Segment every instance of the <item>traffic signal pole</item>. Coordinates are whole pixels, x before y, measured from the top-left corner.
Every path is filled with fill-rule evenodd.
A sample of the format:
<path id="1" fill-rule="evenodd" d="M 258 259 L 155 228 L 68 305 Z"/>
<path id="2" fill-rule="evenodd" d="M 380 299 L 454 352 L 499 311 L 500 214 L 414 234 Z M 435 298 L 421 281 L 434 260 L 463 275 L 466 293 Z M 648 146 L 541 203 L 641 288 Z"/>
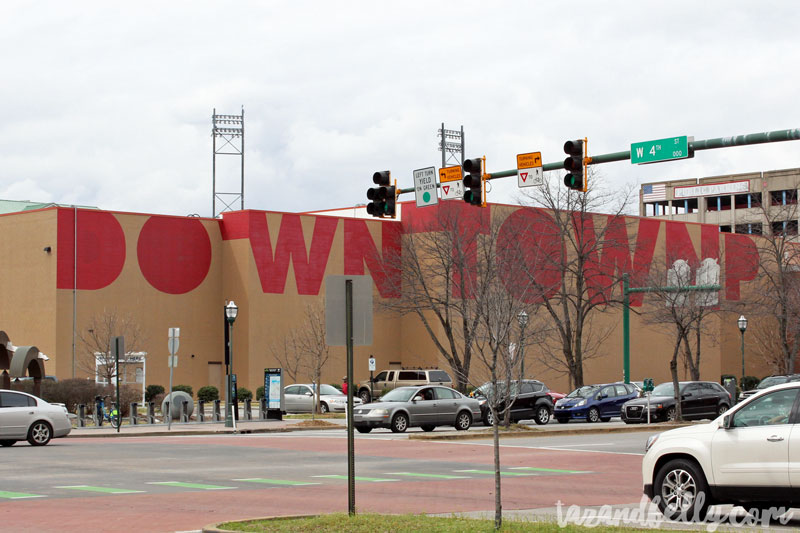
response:
<path id="1" fill-rule="evenodd" d="M 689 148 L 690 152 L 713 149 L 788 141 L 800 140 L 800 128 L 796 128 L 726 137 L 722 137 L 689 142 Z M 587 158 L 587 165 L 599 164 L 628 160 L 632 159 L 630 150 L 611 153 L 596 155 Z M 485 181 L 516 176 L 518 169 L 486 173 Z M 542 164 L 543 172 L 558 170 L 563 170 L 563 161 Z M 414 192 L 414 187 L 399 189 L 398 194 Z M 438 188 L 442 185 L 437 183 Z"/>

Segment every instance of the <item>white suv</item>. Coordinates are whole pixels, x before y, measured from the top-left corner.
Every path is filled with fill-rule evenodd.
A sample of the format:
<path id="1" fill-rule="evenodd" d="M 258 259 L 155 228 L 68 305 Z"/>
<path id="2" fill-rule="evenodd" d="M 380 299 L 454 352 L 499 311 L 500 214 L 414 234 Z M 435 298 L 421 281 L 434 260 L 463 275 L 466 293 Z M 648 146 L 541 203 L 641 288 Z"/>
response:
<path id="1" fill-rule="evenodd" d="M 799 402 L 800 382 L 792 382 L 766 389 L 742 402 L 710 423 L 675 429 L 649 437 L 642 466 L 644 493 L 656 503 L 667 518 L 688 521 L 705 519 L 709 505 L 720 504 L 744 505 L 747 510 L 762 512 L 772 508 L 800 506 L 800 413 Z"/>

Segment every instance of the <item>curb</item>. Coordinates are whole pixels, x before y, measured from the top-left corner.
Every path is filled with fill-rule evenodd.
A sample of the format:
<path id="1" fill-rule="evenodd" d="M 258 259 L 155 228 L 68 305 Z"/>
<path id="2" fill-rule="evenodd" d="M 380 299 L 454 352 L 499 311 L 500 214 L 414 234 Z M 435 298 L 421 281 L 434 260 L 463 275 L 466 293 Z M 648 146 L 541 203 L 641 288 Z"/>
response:
<path id="1" fill-rule="evenodd" d="M 275 433 L 285 433 L 298 431 L 323 430 L 341 429 L 339 426 L 321 426 L 319 427 L 293 427 L 271 428 L 258 428 L 238 430 L 216 430 L 212 429 L 194 430 L 156 431 L 135 432 L 103 433 L 95 435 L 91 434 L 70 434 L 65 438 L 113 438 L 136 437 L 173 436 L 202 435 L 250 434 Z"/>
<path id="2" fill-rule="evenodd" d="M 234 530 L 221 529 L 219 526 L 224 523 L 235 522 L 237 523 L 254 521 L 259 520 L 288 520 L 317 517 L 320 514 L 311 514 L 307 515 L 298 515 L 276 516 L 272 516 L 253 518 L 242 520 L 228 520 L 221 522 L 210 524 L 202 528 L 202 533 L 239 533 Z"/>
<path id="3" fill-rule="evenodd" d="M 648 425 L 602 428 L 571 429 L 559 430 L 533 429 L 511 432 L 500 432 L 499 436 L 503 438 L 517 438 L 561 436 L 614 433 L 643 432 L 647 431 L 657 433 L 668 430 L 693 425 L 689 423 Z M 408 435 L 409 440 L 468 440 L 493 438 L 493 433 L 489 430 L 476 433 L 461 433 L 444 435 L 422 434 L 412 434 Z"/>

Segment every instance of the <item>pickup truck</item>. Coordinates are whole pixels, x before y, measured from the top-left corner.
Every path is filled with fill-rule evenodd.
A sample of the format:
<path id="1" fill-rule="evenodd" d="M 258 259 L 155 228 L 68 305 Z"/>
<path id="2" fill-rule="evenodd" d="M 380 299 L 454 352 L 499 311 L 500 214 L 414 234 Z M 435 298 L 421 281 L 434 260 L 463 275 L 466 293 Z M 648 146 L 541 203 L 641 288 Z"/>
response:
<path id="1" fill-rule="evenodd" d="M 374 376 L 372 382 L 368 379 L 358 383 L 356 393 L 361 400 L 363 404 L 369 403 L 373 398 L 381 395 L 386 391 L 402 386 L 437 385 L 451 386 L 453 382 L 445 370 L 435 369 L 394 369 L 392 370 L 383 370 Z"/>

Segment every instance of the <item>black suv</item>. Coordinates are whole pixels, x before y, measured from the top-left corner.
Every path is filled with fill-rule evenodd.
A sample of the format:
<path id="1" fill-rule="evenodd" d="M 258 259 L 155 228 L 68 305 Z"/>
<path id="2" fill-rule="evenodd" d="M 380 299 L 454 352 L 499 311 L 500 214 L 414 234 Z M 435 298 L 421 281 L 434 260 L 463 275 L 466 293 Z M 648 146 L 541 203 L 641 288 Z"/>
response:
<path id="1" fill-rule="evenodd" d="M 730 395 L 719 383 L 704 381 L 679 382 L 682 415 L 685 420 L 708 418 L 712 420 L 729 409 L 732 403 Z M 673 382 L 665 382 L 656 386 L 652 392 L 649 400 L 651 421 L 674 421 L 677 414 Z M 644 397 L 628 401 L 622 406 L 621 419 L 626 423 L 638 423 L 647 422 L 647 411 L 648 399 Z"/>
<path id="2" fill-rule="evenodd" d="M 551 398 L 548 394 L 549 388 L 538 380 L 513 380 L 510 394 L 514 399 L 510 409 L 510 418 L 512 422 L 532 419 L 539 425 L 548 424 L 553 411 L 553 403 Z M 482 418 L 485 425 L 493 425 L 492 412 L 487 402 L 487 398 L 491 398 L 493 391 L 492 382 L 487 382 L 474 390 L 471 395 L 479 400 Z M 497 383 L 502 395 L 506 395 L 505 381 L 498 381 Z M 501 401 L 498 407 L 499 412 L 503 413 L 506 403 Z"/>
<path id="3" fill-rule="evenodd" d="M 738 401 L 741 401 L 749 397 L 762 390 L 775 385 L 796 381 L 800 381 L 800 374 L 793 374 L 789 375 L 774 375 L 766 377 L 760 381 L 756 388 L 750 390 L 742 391 L 739 395 Z"/>

